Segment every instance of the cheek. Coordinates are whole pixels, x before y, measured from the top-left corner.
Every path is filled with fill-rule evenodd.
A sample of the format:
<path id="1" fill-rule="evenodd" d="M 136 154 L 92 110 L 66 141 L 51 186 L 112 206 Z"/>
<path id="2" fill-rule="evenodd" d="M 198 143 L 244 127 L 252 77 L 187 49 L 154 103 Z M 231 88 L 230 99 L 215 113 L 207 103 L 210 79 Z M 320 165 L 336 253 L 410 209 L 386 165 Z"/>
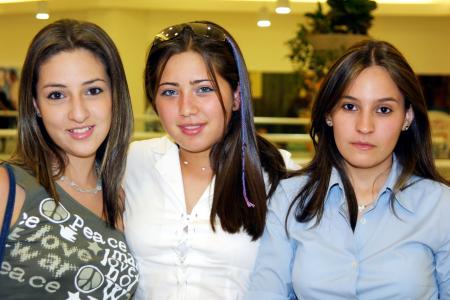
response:
<path id="1" fill-rule="evenodd" d="M 350 138 L 351 138 L 352 131 L 351 129 L 351 125 L 346 122 L 344 121 L 346 120 L 335 120 L 332 128 L 334 137 L 336 144 L 338 144 Z"/>
<path id="2" fill-rule="evenodd" d="M 158 100 L 155 104 L 155 108 L 157 112 L 161 125 L 165 128 L 171 124 L 175 124 L 176 123 L 176 119 L 178 115 L 177 110 L 176 108 L 170 105 L 159 103 Z"/>

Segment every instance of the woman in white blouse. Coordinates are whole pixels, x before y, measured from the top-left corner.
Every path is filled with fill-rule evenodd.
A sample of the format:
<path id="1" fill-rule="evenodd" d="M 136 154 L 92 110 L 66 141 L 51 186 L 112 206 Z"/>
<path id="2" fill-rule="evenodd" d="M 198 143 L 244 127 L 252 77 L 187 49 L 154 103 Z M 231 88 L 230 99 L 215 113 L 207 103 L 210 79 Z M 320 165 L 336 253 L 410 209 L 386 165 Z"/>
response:
<path id="1" fill-rule="evenodd" d="M 258 239 L 262 234 L 265 222 L 267 197 L 271 195 L 280 179 L 285 175 L 285 165 L 279 151 L 272 145 L 255 133 L 248 76 L 241 52 L 233 38 L 220 26 L 207 22 L 193 22 L 171 26 L 155 36 L 148 56 L 145 73 L 145 87 L 147 97 L 160 118 L 161 123 L 170 137 L 133 143 L 130 149 L 125 184 L 127 199 L 125 218 L 125 230 L 128 241 L 136 257 L 141 276 L 136 299 L 240 299 L 247 288 L 258 245 Z"/>

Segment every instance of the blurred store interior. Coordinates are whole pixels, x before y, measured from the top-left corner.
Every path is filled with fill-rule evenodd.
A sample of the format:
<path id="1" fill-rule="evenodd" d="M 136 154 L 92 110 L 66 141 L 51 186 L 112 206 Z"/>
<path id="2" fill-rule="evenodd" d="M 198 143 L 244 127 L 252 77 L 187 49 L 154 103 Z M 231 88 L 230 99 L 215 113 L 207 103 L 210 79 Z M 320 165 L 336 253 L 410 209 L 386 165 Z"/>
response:
<path id="1" fill-rule="evenodd" d="M 163 135 L 157 116 L 146 103 L 143 87 L 143 72 L 146 53 L 151 42 L 159 30 L 173 24 L 197 20 L 209 20 L 226 27 L 236 39 L 243 51 L 250 74 L 257 129 L 275 143 L 293 153 L 296 161 L 303 165 L 311 157 L 313 149 L 308 133 L 309 110 L 313 96 L 309 94 L 309 73 L 299 74 L 291 59 L 288 41 L 295 37 L 300 24 L 310 24 L 304 13 L 317 11 L 317 1 L 288 1 L 291 9 L 290 14 L 276 14 L 275 9 L 279 3 L 275 1 L 235 0 L 168 0 L 164 1 L 144 0 L 82 0 L 14 1 L 8 0 L 0 2 L 0 87 L 18 80 L 26 50 L 33 36 L 45 25 L 62 18 L 74 18 L 94 22 L 104 28 L 112 37 L 119 49 L 125 68 L 132 98 L 135 121 L 134 140 Z M 373 14 L 373 20 L 368 32 L 369 37 L 386 40 L 395 45 L 407 58 L 419 77 L 423 87 L 432 122 L 434 156 L 439 169 L 446 177 L 450 177 L 450 0 L 379 0 Z M 2 105 L 0 111 L 0 159 L 8 158 L 15 146 L 16 136 L 16 103 L 11 99 L 9 104 Z M 263 12 L 270 23 L 270 27 L 257 27 Z M 48 13 L 48 19 L 36 19 L 36 13 Z M 324 11 L 328 10 L 326 1 L 321 1 Z"/>

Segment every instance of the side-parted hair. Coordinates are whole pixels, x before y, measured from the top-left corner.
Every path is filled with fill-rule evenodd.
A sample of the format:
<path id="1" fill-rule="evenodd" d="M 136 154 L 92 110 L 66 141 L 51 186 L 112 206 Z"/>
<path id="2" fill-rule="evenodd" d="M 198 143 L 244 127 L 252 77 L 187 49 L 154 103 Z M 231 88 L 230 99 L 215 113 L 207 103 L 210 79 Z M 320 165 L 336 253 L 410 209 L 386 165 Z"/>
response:
<path id="1" fill-rule="evenodd" d="M 112 120 L 109 132 L 96 153 L 96 163 L 99 167 L 99 176 L 102 182 L 103 194 L 103 214 L 109 226 L 115 228 L 123 210 L 123 193 L 121 187 L 121 182 L 125 169 L 126 155 L 131 134 L 133 118 L 130 97 L 124 70 L 118 51 L 114 43 L 105 31 L 95 24 L 76 20 L 64 19 L 50 24 L 39 31 L 30 44 L 22 69 L 19 94 L 18 142 L 16 150 L 12 157 L 11 162 L 21 166 L 31 172 L 54 199 L 59 202 L 54 180 L 58 178 L 64 173 L 67 162 L 67 157 L 65 153 L 48 135 L 41 118 L 37 116 L 33 102 L 37 97 L 37 84 L 39 80 L 40 67 L 52 57 L 62 52 L 70 52 L 79 49 L 86 49 L 102 62 L 109 80 L 112 98 Z"/>
<path id="2" fill-rule="evenodd" d="M 181 30 L 172 38 L 162 41 L 157 40 L 158 34 L 148 53 L 145 71 L 145 88 L 147 98 L 157 113 L 155 102 L 159 83 L 165 67 L 169 59 L 174 55 L 189 51 L 197 53 L 202 57 L 222 107 L 225 122 L 226 111 L 217 81 L 218 74 L 225 79 L 233 92 L 239 89 L 240 95 L 240 106 L 238 111 L 233 111 L 229 124 L 224 124 L 225 131 L 221 140 L 214 145 L 210 154 L 210 160 L 213 171 L 216 177 L 212 207 L 210 217 L 211 226 L 215 231 L 215 218 L 219 216 L 221 227 L 229 233 L 238 233 L 242 228 L 255 240 L 261 236 L 264 228 L 267 209 L 267 200 L 274 192 L 280 179 L 285 176 L 285 166 L 279 151 L 269 142 L 258 135 L 254 126 L 251 99 L 250 84 L 246 67 L 242 54 L 236 42 L 226 30 L 218 25 L 211 22 L 201 21 L 176 25 L 168 29 L 177 28 Z M 206 24 L 226 37 L 222 40 L 195 33 L 192 28 Z M 263 170 L 267 172 L 271 187 L 267 195 L 263 177 Z M 256 207 L 249 207 L 250 203 L 246 202 L 245 194 Z M 242 169 L 243 155 L 245 168 Z"/>
<path id="3" fill-rule="evenodd" d="M 298 222 L 307 222 L 316 219 L 317 225 L 323 216 L 325 199 L 327 194 L 331 172 L 333 167 L 337 170 L 341 178 L 345 192 L 349 213 L 351 227 L 354 231 L 356 225 L 358 212 L 356 196 L 348 175 L 345 170 L 345 162 L 336 145 L 332 128 L 325 124 L 326 116 L 330 114 L 337 104 L 346 89 L 357 76 L 364 70 L 372 66 L 379 66 L 385 69 L 397 86 L 404 98 L 405 109 L 412 108 L 415 117 L 407 131 L 402 131 L 394 149 L 395 154 L 402 168 L 401 172 L 395 183 L 393 194 L 408 187 L 408 179 L 413 175 L 449 184 L 437 171 L 433 159 L 430 126 L 428 118 L 426 104 L 420 84 L 414 72 L 404 57 L 393 45 L 385 41 L 367 40 L 356 44 L 334 63 L 320 87 L 312 109 L 310 135 L 313 141 L 315 149 L 315 154 L 309 165 L 295 174 L 308 176 L 307 181 L 291 204 L 289 211 L 295 206 L 295 217 Z M 392 209 L 394 204 L 392 195 L 391 201 Z"/>

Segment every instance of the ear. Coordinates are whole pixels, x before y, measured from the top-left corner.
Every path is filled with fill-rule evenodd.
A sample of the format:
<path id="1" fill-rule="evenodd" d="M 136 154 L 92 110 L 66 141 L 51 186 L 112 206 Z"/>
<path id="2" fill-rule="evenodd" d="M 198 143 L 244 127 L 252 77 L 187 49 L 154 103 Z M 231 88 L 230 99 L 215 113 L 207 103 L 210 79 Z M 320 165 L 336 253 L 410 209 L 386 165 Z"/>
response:
<path id="1" fill-rule="evenodd" d="M 36 115 L 39 117 L 41 117 L 41 113 L 37 103 L 35 99 L 33 97 L 33 105 L 36 111 Z"/>
<path id="2" fill-rule="evenodd" d="M 234 93 L 233 94 L 233 100 L 232 111 L 236 111 L 239 110 L 241 102 L 240 92 L 240 88 L 238 85 L 238 87 Z"/>
<path id="3" fill-rule="evenodd" d="M 409 128 L 412 123 L 414 119 L 414 112 L 412 108 L 412 106 L 410 106 L 407 110 L 405 114 L 404 124 L 402 129 L 405 131 Z"/>

